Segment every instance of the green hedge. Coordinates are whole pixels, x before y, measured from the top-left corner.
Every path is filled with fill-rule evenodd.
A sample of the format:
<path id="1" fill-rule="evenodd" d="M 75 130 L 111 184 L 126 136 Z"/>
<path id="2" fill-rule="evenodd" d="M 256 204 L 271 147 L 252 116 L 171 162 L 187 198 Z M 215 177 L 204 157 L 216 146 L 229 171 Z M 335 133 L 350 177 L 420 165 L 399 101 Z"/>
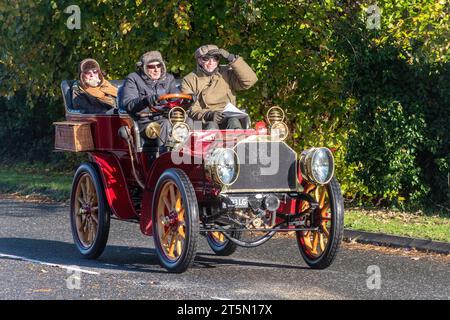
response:
<path id="1" fill-rule="evenodd" d="M 180 78 L 195 68 L 193 53 L 201 44 L 214 43 L 244 57 L 256 71 L 260 80 L 254 88 L 240 95 L 239 104 L 249 110 L 255 120 L 262 119 L 266 108 L 278 104 L 288 111 L 288 122 L 292 132 L 290 142 L 298 151 L 316 144 L 336 149 L 337 174 L 346 197 L 360 203 L 407 206 L 427 206 L 431 203 L 448 207 L 449 197 L 446 181 L 449 168 L 448 131 L 448 50 L 449 18 L 448 7 L 438 2 L 422 0 L 413 1 L 377 1 L 381 11 L 380 29 L 368 30 L 366 9 L 373 1 L 293 1 L 251 0 L 233 1 L 191 0 L 118 1 L 114 0 L 76 1 L 81 10 L 81 30 L 69 30 L 65 24 L 69 15 L 63 12 L 73 1 L 25 1 L 15 2 L 0 0 L 0 106 L 3 116 L 0 120 L 0 151 L 3 158 L 61 162 L 71 162 L 64 155 L 52 153 L 53 143 L 52 122 L 63 118 L 62 100 L 59 88 L 60 80 L 75 77 L 78 62 L 87 57 L 97 58 L 112 80 L 122 78 L 134 70 L 134 64 L 145 50 L 160 50 L 167 61 L 170 71 Z"/>

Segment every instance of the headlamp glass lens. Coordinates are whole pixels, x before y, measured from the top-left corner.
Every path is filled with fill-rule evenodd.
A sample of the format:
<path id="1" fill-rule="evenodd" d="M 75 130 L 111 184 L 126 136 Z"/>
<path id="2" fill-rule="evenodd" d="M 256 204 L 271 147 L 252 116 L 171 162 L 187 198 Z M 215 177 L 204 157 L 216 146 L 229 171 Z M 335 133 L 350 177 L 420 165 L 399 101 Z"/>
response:
<path id="1" fill-rule="evenodd" d="M 175 125 L 172 130 L 172 135 L 174 139 L 178 142 L 184 142 L 187 138 L 189 134 L 189 129 L 188 125 L 184 123 L 180 123 L 180 124 Z"/>
<path id="2" fill-rule="evenodd" d="M 230 149 L 224 149 L 220 154 L 218 158 L 217 165 L 217 173 L 220 180 L 225 184 L 231 184 L 236 177 L 237 167 L 236 161 L 235 157 L 236 157 L 235 153 Z"/>
<path id="3" fill-rule="evenodd" d="M 313 158 L 312 168 L 313 174 L 313 175 L 317 181 L 318 182 L 322 184 L 328 181 L 330 177 L 329 176 L 331 172 L 330 167 L 331 166 L 330 155 L 327 149 L 323 148 L 319 148 L 316 152 Z"/>

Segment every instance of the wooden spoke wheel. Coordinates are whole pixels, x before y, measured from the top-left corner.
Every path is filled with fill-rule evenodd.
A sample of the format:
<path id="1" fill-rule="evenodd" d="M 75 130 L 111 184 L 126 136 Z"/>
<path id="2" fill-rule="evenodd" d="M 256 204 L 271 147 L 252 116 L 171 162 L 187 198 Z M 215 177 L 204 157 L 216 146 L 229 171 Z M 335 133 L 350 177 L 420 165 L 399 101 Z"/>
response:
<path id="1" fill-rule="evenodd" d="M 207 232 L 206 237 L 208 243 L 210 247 L 217 255 L 222 256 L 227 256 L 232 254 L 237 250 L 237 245 L 225 237 L 225 235 L 221 232 L 216 231 L 214 232 Z M 231 237 L 239 239 L 241 238 L 241 232 L 232 232 Z"/>
<path id="2" fill-rule="evenodd" d="M 333 261 L 336 255 L 343 237 L 344 209 L 343 200 L 338 182 L 333 178 L 329 184 L 322 186 L 306 183 L 304 192 L 307 193 L 317 201 L 318 206 L 306 219 L 306 227 L 317 227 L 318 231 L 300 231 L 296 232 L 297 242 L 301 253 L 306 263 L 311 267 L 317 269 L 323 269 L 328 267 Z M 306 200 L 302 205 L 302 211 L 308 209 L 310 205 Z"/>
<path id="3" fill-rule="evenodd" d="M 83 256 L 89 259 L 94 259 L 101 255 L 106 245 L 109 233 L 110 219 L 110 213 L 109 208 L 106 202 L 101 181 L 94 166 L 88 163 L 83 163 L 76 171 L 72 187 L 71 200 L 71 225 L 72 233 L 76 247 Z"/>
<path id="4" fill-rule="evenodd" d="M 158 180 L 153 200 L 153 209 L 152 214 L 153 224 L 153 233 L 156 249 L 161 265 L 169 271 L 179 273 L 184 271 L 191 266 L 195 258 L 197 243 L 199 232 L 199 212 L 197 200 L 194 189 L 186 174 L 182 170 L 176 169 L 169 169 L 164 172 Z"/>

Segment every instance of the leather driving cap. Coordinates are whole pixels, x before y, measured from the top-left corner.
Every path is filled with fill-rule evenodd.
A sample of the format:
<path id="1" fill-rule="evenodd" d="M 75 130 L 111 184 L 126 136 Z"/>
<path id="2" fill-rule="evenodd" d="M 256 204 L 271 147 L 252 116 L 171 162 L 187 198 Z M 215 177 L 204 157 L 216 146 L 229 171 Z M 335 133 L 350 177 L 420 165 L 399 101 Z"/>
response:
<path id="1" fill-rule="evenodd" d="M 208 55 L 220 54 L 219 52 L 219 48 L 215 45 L 211 45 L 204 45 L 198 48 L 195 52 L 195 57 L 196 59 L 205 55 L 210 54 Z"/>

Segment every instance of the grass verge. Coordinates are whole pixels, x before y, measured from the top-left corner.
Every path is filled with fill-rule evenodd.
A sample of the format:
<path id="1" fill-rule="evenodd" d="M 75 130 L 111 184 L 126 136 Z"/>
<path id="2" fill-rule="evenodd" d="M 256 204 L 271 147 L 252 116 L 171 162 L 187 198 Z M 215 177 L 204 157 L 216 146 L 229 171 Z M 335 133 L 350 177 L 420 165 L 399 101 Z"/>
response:
<path id="1" fill-rule="evenodd" d="M 402 236 L 406 236 L 414 238 L 428 239 L 437 241 L 450 242 L 450 216 L 441 214 L 431 215 L 425 215 L 420 212 L 413 213 L 388 210 L 360 209 L 347 209 L 345 213 L 345 227 L 349 229 L 356 230 L 380 233 Z"/>
<path id="2" fill-rule="evenodd" d="M 14 167 L 3 165 L 0 168 L 0 193 L 12 194 L 26 196 L 40 196 L 63 202 L 68 201 L 70 194 L 73 173 L 65 172 L 55 172 L 54 169 L 46 167 L 45 165 L 31 166 L 19 165 Z"/>

